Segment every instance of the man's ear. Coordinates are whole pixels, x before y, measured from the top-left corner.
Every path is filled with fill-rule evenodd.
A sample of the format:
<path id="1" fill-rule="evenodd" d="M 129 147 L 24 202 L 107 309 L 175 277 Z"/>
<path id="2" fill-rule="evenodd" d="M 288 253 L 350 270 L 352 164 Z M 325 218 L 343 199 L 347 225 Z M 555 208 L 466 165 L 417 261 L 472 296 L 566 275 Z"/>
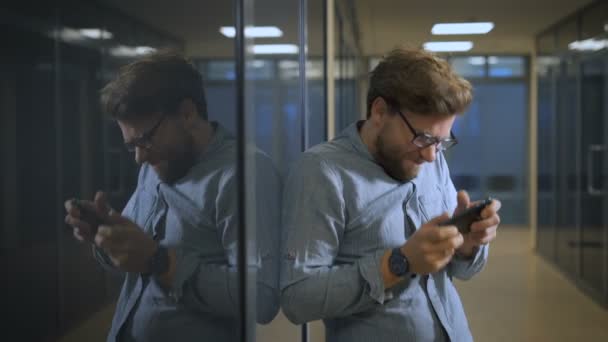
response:
<path id="1" fill-rule="evenodd" d="M 389 113 L 390 110 L 388 104 L 382 97 L 378 96 L 373 100 L 370 110 L 370 116 L 369 120 L 376 125 L 381 125 L 384 120 Z"/>

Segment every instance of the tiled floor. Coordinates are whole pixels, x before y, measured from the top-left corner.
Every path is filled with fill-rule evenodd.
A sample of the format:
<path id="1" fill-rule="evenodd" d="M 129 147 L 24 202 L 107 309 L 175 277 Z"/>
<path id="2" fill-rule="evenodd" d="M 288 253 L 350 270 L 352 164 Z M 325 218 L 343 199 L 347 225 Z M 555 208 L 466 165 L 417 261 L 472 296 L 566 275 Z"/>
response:
<path id="1" fill-rule="evenodd" d="M 482 273 L 470 281 L 456 283 L 468 316 L 471 329 L 476 341 L 524 341 L 528 342 L 561 341 L 608 341 L 608 310 L 602 308 L 581 292 L 555 268 L 531 252 L 530 235 L 528 230 L 505 227 L 501 227 L 496 241 L 492 244 L 488 263 Z"/>
<path id="2" fill-rule="evenodd" d="M 489 261 L 483 272 L 470 281 L 457 283 L 475 340 L 484 342 L 519 341 L 527 342 L 592 341 L 608 341 L 608 312 L 583 294 L 557 270 L 531 252 L 530 234 L 527 230 L 509 227 L 501 227 L 497 240 L 492 244 Z M 62 342 L 83 341 L 103 341 L 105 330 L 111 318 L 112 308 L 107 308 L 63 339 Z M 292 325 L 281 315 L 269 325 L 258 328 L 258 341 L 300 341 L 299 334 L 300 328 Z M 314 321 L 310 328 L 310 341 L 315 342 L 324 340 L 322 324 Z"/>

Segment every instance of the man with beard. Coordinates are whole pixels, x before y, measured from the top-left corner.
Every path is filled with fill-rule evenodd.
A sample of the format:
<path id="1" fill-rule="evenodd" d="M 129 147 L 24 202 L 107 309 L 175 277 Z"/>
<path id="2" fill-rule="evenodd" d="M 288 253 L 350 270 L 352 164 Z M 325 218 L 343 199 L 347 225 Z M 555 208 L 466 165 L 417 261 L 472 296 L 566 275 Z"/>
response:
<path id="1" fill-rule="evenodd" d="M 463 113 L 472 100 L 471 85 L 453 72 L 448 63 L 424 51 L 399 48 L 390 52 L 372 71 L 367 99 L 367 120 L 354 123 L 333 140 L 309 149 L 293 168 L 286 182 L 284 194 L 283 241 L 281 260 L 281 304 L 287 317 L 296 324 L 322 319 L 326 327 L 326 339 L 333 342 L 382 341 L 468 341 L 472 338 L 460 299 L 451 278 L 469 279 L 483 268 L 488 254 L 488 243 L 495 238 L 498 224 L 500 203 L 494 199 L 482 212 L 479 219 L 470 226 L 471 232 L 463 236 L 455 226 L 442 225 L 451 215 L 473 205 L 465 191 L 456 192 L 451 180 L 443 152 L 457 143 L 456 136 L 450 131 L 457 115 Z"/>
<path id="2" fill-rule="evenodd" d="M 102 106 L 118 123 L 127 149 L 133 152 L 140 169 L 137 187 L 121 215 L 110 209 L 102 192 L 98 192 L 93 202 L 69 200 L 64 203 L 67 211 L 66 222 L 73 227 L 75 238 L 93 244 L 94 256 L 108 269 L 125 272 L 126 276 L 107 341 L 236 341 L 238 328 L 237 235 L 237 216 L 236 141 L 221 125 L 208 121 L 202 78 L 194 66 L 181 56 L 164 53 L 150 56 L 121 68 L 119 75 L 102 90 Z M 277 172 L 267 156 L 254 150 L 256 187 L 265 191 L 258 191 L 256 218 L 258 245 L 256 258 L 250 265 L 257 273 L 257 318 L 260 323 L 270 322 L 278 311 L 278 231 L 280 190 Z"/>

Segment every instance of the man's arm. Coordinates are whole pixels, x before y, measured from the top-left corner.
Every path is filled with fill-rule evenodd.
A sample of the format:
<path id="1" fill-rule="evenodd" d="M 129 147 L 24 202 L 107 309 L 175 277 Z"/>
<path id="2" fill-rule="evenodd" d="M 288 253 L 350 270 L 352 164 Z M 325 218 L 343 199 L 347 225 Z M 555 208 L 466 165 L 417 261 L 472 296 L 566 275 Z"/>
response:
<path id="1" fill-rule="evenodd" d="M 174 262 L 167 273 L 159 278 L 165 285 L 169 285 L 179 300 L 187 306 L 196 310 L 222 316 L 235 317 L 238 313 L 238 287 L 237 242 L 238 234 L 236 178 L 232 170 L 227 172 L 219 186 L 218 195 L 216 199 L 216 210 L 217 236 L 223 248 L 225 256 L 219 257 L 195 255 L 176 250 L 172 257 Z M 248 277 L 255 274 L 257 298 L 257 321 L 262 324 L 270 322 L 276 315 L 279 309 L 278 288 L 278 267 L 277 263 L 278 245 L 278 230 L 280 206 L 280 179 L 274 167 L 264 158 L 258 158 L 256 168 L 256 189 L 251 192 L 255 195 L 256 211 L 256 239 L 257 247 L 255 253 L 248 261 Z"/>
<path id="2" fill-rule="evenodd" d="M 305 154 L 301 160 L 295 164 L 285 186 L 282 228 L 284 228 L 281 261 L 281 300 L 283 311 L 290 320 L 297 324 L 319 319 L 345 316 L 369 310 L 384 302 L 384 282 L 381 270 L 381 266 L 385 251 L 379 251 L 348 263 L 338 263 L 337 257 L 345 225 L 345 207 L 341 181 L 331 168 L 325 162 L 310 154 Z"/>

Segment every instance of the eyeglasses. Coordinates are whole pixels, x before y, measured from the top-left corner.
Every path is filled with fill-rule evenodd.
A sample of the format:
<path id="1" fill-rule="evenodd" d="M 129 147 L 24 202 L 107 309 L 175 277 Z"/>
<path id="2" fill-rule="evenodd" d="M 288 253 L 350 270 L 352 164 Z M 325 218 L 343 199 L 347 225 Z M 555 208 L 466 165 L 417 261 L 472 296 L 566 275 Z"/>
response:
<path id="1" fill-rule="evenodd" d="M 401 111 L 396 111 L 406 124 L 414 136 L 412 143 L 418 147 L 422 149 L 435 144 L 437 151 L 443 151 L 447 150 L 457 144 L 458 142 L 452 131 L 450 131 L 450 138 L 438 138 L 429 134 L 415 130 L 412 126 L 408 121 L 405 116 Z"/>
<path id="2" fill-rule="evenodd" d="M 149 149 L 153 146 L 152 139 L 158 128 L 165 119 L 165 115 L 163 115 L 153 127 L 139 136 L 128 142 L 123 143 L 129 152 L 134 152 L 137 147 L 145 149 Z"/>

